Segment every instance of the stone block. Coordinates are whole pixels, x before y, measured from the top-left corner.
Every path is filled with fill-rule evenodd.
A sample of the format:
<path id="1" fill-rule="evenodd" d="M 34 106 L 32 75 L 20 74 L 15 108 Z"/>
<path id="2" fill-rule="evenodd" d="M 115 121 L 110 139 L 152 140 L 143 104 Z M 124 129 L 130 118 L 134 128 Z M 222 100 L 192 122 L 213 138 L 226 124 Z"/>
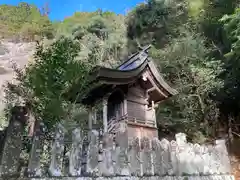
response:
<path id="1" fill-rule="evenodd" d="M 69 174 L 72 176 L 80 176 L 81 174 L 81 158 L 82 152 L 83 138 L 83 134 L 80 128 L 77 128 L 73 130 L 72 135 L 72 146 L 70 151 L 69 162 Z"/>
<path id="2" fill-rule="evenodd" d="M 170 168 L 170 162 L 169 145 L 169 141 L 165 139 L 164 139 L 160 141 L 156 138 L 152 140 L 153 157 L 154 173 L 154 174 L 158 176 L 162 176 L 167 175 L 168 171 Z"/>
<path id="3" fill-rule="evenodd" d="M 115 148 L 115 162 L 114 166 L 115 174 L 118 175 L 125 176 L 129 176 L 130 174 L 129 164 L 128 153 L 128 138 L 127 127 L 123 124 L 119 127 L 119 131 L 116 133 Z"/>
<path id="4" fill-rule="evenodd" d="M 100 155 L 101 157 L 99 158 L 101 158 L 99 166 L 99 171 L 100 175 L 105 176 L 113 176 L 114 174 L 114 170 L 112 158 L 113 139 L 110 135 L 106 133 L 103 137 L 102 147 L 102 151 Z"/>
<path id="5" fill-rule="evenodd" d="M 99 148 L 99 132 L 95 131 L 97 130 L 92 130 L 90 133 L 90 141 L 88 149 L 87 160 L 87 174 L 94 176 L 97 176 L 98 174 L 98 164 Z"/>
<path id="6" fill-rule="evenodd" d="M 64 140 L 65 128 L 60 124 L 58 124 L 56 128 L 55 137 L 52 147 L 51 157 L 51 161 L 49 169 L 49 172 L 51 176 L 62 176 L 62 166 L 63 160 L 64 144 Z"/>
<path id="7" fill-rule="evenodd" d="M 141 176 L 143 175 L 142 166 L 142 162 L 140 158 L 141 147 L 140 146 L 140 139 L 138 138 L 136 138 L 132 140 L 129 145 L 129 152 L 128 150 L 130 165 L 130 172 L 132 176 Z"/>
<path id="8" fill-rule="evenodd" d="M 148 176 L 153 175 L 152 158 L 152 153 L 151 142 L 149 138 L 142 138 L 141 141 L 141 159 L 143 163 L 142 168 L 143 166 L 143 175 L 147 175 Z"/>

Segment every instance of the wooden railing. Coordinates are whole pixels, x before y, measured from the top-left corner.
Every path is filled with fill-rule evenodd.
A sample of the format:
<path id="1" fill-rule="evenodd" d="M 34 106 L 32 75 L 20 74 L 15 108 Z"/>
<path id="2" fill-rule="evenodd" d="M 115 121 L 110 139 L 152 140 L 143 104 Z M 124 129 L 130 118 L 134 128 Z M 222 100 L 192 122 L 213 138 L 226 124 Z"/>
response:
<path id="1" fill-rule="evenodd" d="M 153 108 L 149 108 L 145 113 L 146 113 L 144 117 L 140 117 L 132 116 L 131 115 L 127 117 L 127 121 L 133 123 L 145 125 L 150 126 L 156 127 L 155 114 L 155 112 L 151 109 Z"/>
<path id="2" fill-rule="evenodd" d="M 155 121 L 153 120 L 139 119 L 134 117 L 128 116 L 127 121 L 128 119 L 128 122 L 139 124 L 150 126 L 155 127 L 156 125 Z"/>
<path id="3" fill-rule="evenodd" d="M 111 118 L 108 122 L 108 133 L 114 133 L 112 134 L 116 133 L 117 129 L 116 128 L 118 127 L 116 127 L 119 122 L 127 119 L 127 114 L 124 115 L 119 117 L 115 117 Z"/>
<path id="4" fill-rule="evenodd" d="M 151 118 L 146 119 L 142 118 L 134 117 L 135 116 L 130 116 L 127 114 L 124 115 L 119 117 L 114 117 L 109 120 L 108 121 L 108 133 L 113 134 L 117 133 L 117 127 L 118 123 L 124 120 L 124 121 L 132 123 L 140 124 L 152 127 L 156 127 L 156 122 L 155 124 L 154 116 Z M 104 129 L 102 124 L 102 126 L 98 128 L 100 129 Z"/>

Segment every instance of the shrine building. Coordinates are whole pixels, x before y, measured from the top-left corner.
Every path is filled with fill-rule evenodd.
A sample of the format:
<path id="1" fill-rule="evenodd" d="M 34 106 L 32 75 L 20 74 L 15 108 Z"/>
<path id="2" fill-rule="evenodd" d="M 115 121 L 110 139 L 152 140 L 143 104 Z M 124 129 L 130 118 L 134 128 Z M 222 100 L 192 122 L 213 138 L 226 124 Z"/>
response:
<path id="1" fill-rule="evenodd" d="M 146 46 L 136 53 L 132 55 L 123 63 L 115 69 L 103 67 L 96 67 L 91 74 L 91 88 L 81 100 L 81 103 L 89 107 L 89 116 L 88 125 L 90 129 L 101 126 L 104 132 L 116 134 L 120 126 L 124 124 L 127 127 L 128 137 L 147 137 L 151 138 L 158 137 L 158 135 L 155 110 L 161 102 L 172 96 L 177 94 L 177 91 L 169 86 L 165 81 L 155 65 L 153 60 L 149 57 L 148 52 L 150 46 Z"/>

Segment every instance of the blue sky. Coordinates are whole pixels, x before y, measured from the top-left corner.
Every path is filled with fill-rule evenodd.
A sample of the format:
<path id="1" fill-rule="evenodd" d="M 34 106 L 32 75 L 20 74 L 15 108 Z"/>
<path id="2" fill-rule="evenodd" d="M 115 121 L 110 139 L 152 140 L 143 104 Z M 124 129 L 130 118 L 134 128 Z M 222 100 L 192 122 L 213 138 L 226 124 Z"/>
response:
<path id="1" fill-rule="evenodd" d="M 24 2 L 32 3 L 38 6 L 38 7 L 42 7 L 46 1 L 47 2 L 48 2 L 50 9 L 50 18 L 53 20 L 61 20 L 65 18 L 66 17 L 71 16 L 74 12 L 79 11 L 93 11 L 99 8 L 105 11 L 106 10 L 113 11 L 119 14 L 125 14 L 127 10 L 131 9 L 139 3 L 144 1 L 142 0 L 24 0 Z M 3 4 L 8 4 L 15 5 L 23 1 L 19 0 L 0 0 L 0 5 Z"/>

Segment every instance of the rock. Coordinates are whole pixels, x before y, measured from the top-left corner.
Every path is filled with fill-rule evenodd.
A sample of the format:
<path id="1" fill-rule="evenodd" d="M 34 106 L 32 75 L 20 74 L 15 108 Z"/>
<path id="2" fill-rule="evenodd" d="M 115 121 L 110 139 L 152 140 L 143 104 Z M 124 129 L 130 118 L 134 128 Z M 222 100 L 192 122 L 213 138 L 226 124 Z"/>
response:
<path id="1" fill-rule="evenodd" d="M 5 85 L 7 81 L 13 81 L 14 75 L 12 67 L 15 62 L 18 68 L 24 68 L 26 64 L 27 64 L 29 59 L 32 55 L 34 51 L 35 47 L 35 43 L 34 42 L 28 43 L 17 43 L 11 42 L 4 40 L 0 40 L 0 114 L 4 106 L 3 98 L 4 96 L 4 85 Z"/>
<path id="2" fill-rule="evenodd" d="M 0 55 L 3 55 L 10 52 L 9 51 L 7 48 L 5 48 L 3 44 L 0 44 Z"/>

